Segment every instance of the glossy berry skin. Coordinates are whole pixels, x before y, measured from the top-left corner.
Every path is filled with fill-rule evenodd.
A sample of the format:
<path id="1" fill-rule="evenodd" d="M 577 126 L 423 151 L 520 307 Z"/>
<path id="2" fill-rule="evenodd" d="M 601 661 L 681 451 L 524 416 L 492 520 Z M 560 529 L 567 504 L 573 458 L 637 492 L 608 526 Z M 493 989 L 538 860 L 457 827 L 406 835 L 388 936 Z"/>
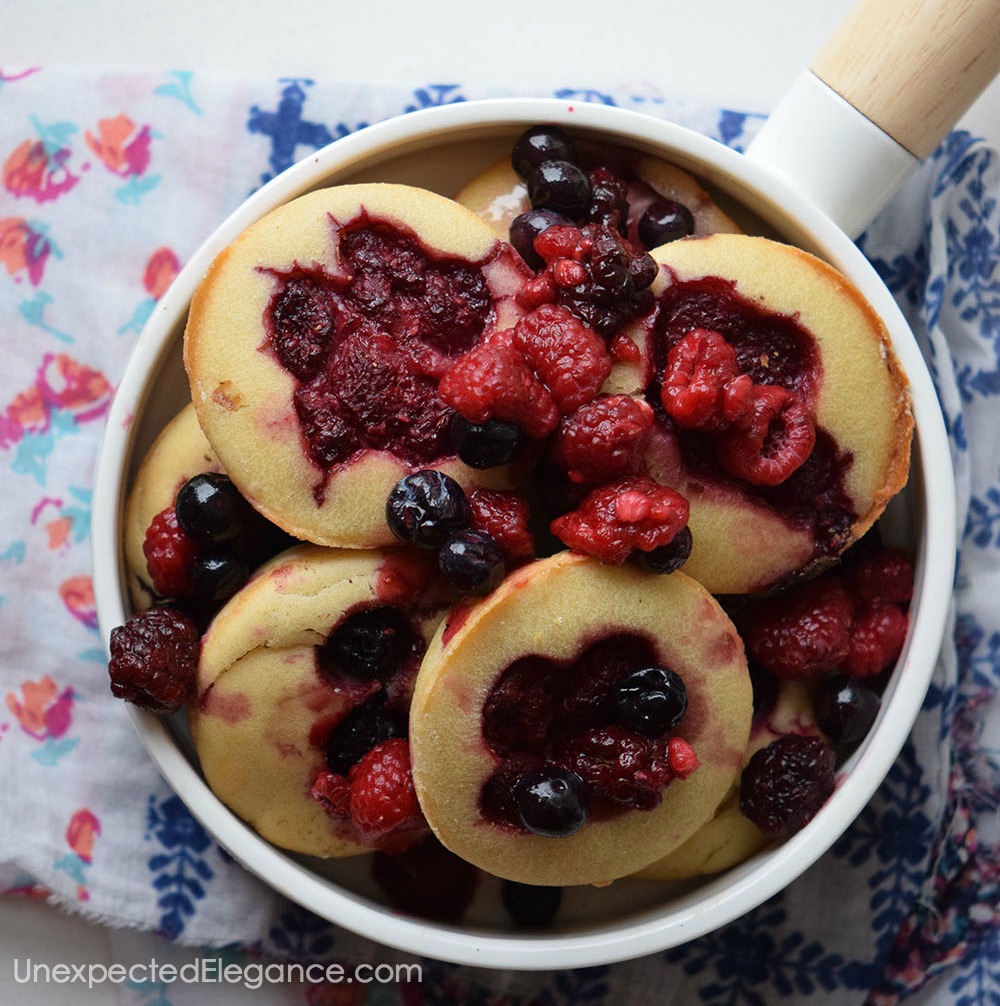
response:
<path id="1" fill-rule="evenodd" d="M 122 626 L 115 627 L 111 632 L 109 670 L 111 690 L 113 695 L 157 714 L 168 715 L 179 710 L 194 692 L 199 654 L 200 635 L 193 622 L 174 608 L 154 607 L 133 616 Z"/>
<path id="2" fill-rule="evenodd" d="M 529 267 L 536 271 L 542 269 L 545 263 L 542 257 L 535 251 L 534 244 L 535 238 L 549 227 L 557 225 L 568 225 L 572 223 L 569 218 L 552 210 L 536 208 L 532 208 L 514 218 L 509 229 L 509 242 L 521 256 Z"/>
<path id="3" fill-rule="evenodd" d="M 367 752 L 383 741 L 396 737 L 406 737 L 406 722 L 386 711 L 381 694 L 355 708 L 334 727 L 327 741 L 325 750 L 327 766 L 331 772 L 346 776 L 351 766 L 359 762 Z"/>
<path id="4" fill-rule="evenodd" d="M 551 210 L 577 220 L 583 218 L 587 212 L 591 196 L 590 182 L 585 172 L 571 162 L 563 160 L 549 160 L 541 163 L 528 174 L 526 181 L 530 200 L 533 208 Z"/>
<path id="5" fill-rule="evenodd" d="M 400 609 L 384 605 L 365 609 L 347 616 L 333 631 L 321 649 L 319 659 L 321 668 L 364 680 L 387 679 L 399 670 L 410 655 L 415 653 L 417 641 L 414 631 L 407 617 Z"/>
<path id="6" fill-rule="evenodd" d="M 492 468 L 509 463 L 517 453 L 522 443 L 523 433 L 516 424 L 495 419 L 488 420 L 483 423 L 472 423 L 456 413 L 451 426 L 452 441 L 459 459 L 471 467 L 479 470 Z"/>
<path id="7" fill-rule="evenodd" d="M 576 158 L 575 146 L 567 134 L 559 126 L 542 124 L 533 126 L 522 133 L 513 146 L 511 157 L 511 164 L 517 174 L 524 179 L 543 162 L 553 160 L 575 162 Z"/>
<path id="8" fill-rule="evenodd" d="M 638 226 L 638 236 L 648 250 L 690 235 L 694 232 L 695 224 L 692 214 L 684 205 L 672 200 L 658 199 L 649 205 L 641 217 Z"/>
<path id="9" fill-rule="evenodd" d="M 382 742 L 368 752 L 349 771 L 350 792 L 349 805 L 351 818 L 365 841 L 373 842 L 398 829 L 411 829 L 423 825 L 424 819 L 416 797 L 411 770 L 408 742 L 401 738 L 393 738 Z"/>
<path id="10" fill-rule="evenodd" d="M 231 554 L 220 553 L 196 556 L 191 565 L 189 572 L 192 595 L 199 600 L 219 602 L 229 599 L 248 581 L 251 571 L 249 565 L 239 557 Z"/>
<path id="11" fill-rule="evenodd" d="M 496 541 L 487 533 L 474 530 L 463 530 L 456 533 L 446 540 L 438 555 L 440 569 L 444 576 L 463 593 L 478 595 L 489 593 L 501 582 L 505 574 L 504 554 Z"/>
<path id="12" fill-rule="evenodd" d="M 404 543 L 427 549 L 438 549 L 451 534 L 468 526 L 470 518 L 470 508 L 463 489 L 453 478 L 435 470 L 425 469 L 403 477 L 391 491 L 386 506 L 386 518 L 391 531 Z"/>
<path id="13" fill-rule="evenodd" d="M 233 542 L 240 537 L 256 513 L 227 475 L 219 473 L 200 473 L 186 482 L 178 492 L 175 502 L 178 524 L 198 545 L 213 545 Z"/>
<path id="14" fill-rule="evenodd" d="M 632 554 L 635 559 L 645 570 L 658 574 L 668 574 L 680 569 L 690 556 L 693 545 L 693 538 L 689 525 L 682 527 L 670 542 L 649 552 L 637 551 Z"/>
<path id="15" fill-rule="evenodd" d="M 562 900 L 562 888 L 531 885 L 505 879 L 502 886 L 501 894 L 504 907 L 517 927 L 524 928 L 543 928 L 550 925 L 558 913 Z"/>
<path id="16" fill-rule="evenodd" d="M 623 726 L 649 737 L 661 737 L 680 723 L 687 708 L 687 695 L 684 683 L 680 676 L 670 669 L 657 665 L 626 672 L 617 680 L 613 693 L 613 700 L 618 720 Z"/>
<path id="17" fill-rule="evenodd" d="M 815 698 L 814 709 L 817 725 L 833 744 L 843 748 L 853 747 L 865 738 L 877 717 L 881 703 L 878 693 L 863 682 L 844 676 L 837 676 L 823 681 Z"/>
<path id="18" fill-rule="evenodd" d="M 815 815 L 833 792 L 835 781 L 835 755 L 831 747 L 818 737 L 789 734 L 774 741 L 765 748 L 755 753 L 741 775 L 740 788 L 740 811 L 763 832 L 772 837 L 788 835 L 804 827 Z"/>
<path id="19" fill-rule="evenodd" d="M 517 812 L 523 824 L 530 832 L 546 837 L 556 838 L 567 837 L 575 833 L 587 819 L 587 795 L 585 785 L 581 777 L 571 770 L 555 766 L 544 766 L 521 775 L 513 787 L 513 797 Z"/>

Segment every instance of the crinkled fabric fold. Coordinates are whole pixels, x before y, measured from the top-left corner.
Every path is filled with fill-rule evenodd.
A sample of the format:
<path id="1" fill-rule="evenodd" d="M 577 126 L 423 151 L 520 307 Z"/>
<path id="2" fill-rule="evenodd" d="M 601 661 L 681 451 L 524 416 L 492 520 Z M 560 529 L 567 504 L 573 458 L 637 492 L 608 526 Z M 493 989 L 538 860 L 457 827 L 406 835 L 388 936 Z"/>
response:
<path id="1" fill-rule="evenodd" d="M 88 523 L 95 463 L 107 408 L 132 346 L 160 296 L 197 245 L 252 191 L 310 151 L 376 120 L 432 105 L 483 97 L 533 94 L 616 104 L 671 119 L 742 150 L 762 120 L 760 115 L 675 103 L 646 86 L 541 90 L 427 84 L 404 89 L 303 80 L 234 80 L 187 73 L 88 76 L 40 69 L 0 76 L 0 336 L 6 365 L 0 374 L 0 465 L 5 473 L 0 540 L 0 889 L 45 896 L 112 927 L 155 931 L 178 943 L 314 960 L 408 960 L 292 906 L 230 860 L 159 778 L 120 703 L 110 697 L 93 602 Z M 423 982 L 377 990 L 378 1003 L 602 1003 L 809 1004 L 984 1003 L 1000 998 L 1000 786 L 998 782 L 1000 650 L 1000 294 L 1000 155 L 983 143 L 956 132 L 915 175 L 859 242 L 903 308 L 927 359 L 946 418 L 958 485 L 961 545 L 950 636 L 912 736 L 874 800 L 820 862 L 781 894 L 725 928 L 679 948 L 622 964 L 565 972 L 501 973 L 423 961 Z M 169 1001 L 183 1004 L 194 991 L 177 989 Z"/>

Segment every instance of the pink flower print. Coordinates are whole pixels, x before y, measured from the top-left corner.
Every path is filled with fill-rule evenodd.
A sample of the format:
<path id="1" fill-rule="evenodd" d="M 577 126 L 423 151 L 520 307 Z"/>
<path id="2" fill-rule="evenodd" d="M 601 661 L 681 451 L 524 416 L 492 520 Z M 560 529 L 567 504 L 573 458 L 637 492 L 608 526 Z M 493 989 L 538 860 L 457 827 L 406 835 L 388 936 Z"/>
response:
<path id="1" fill-rule="evenodd" d="M 80 575 L 66 580 L 59 586 L 59 594 L 70 613 L 80 622 L 88 628 L 97 628 L 97 620 L 92 580 L 90 576 Z"/>
<path id="2" fill-rule="evenodd" d="M 85 421 L 99 417 L 108 407 L 112 393 L 112 387 L 104 375 L 64 354 L 45 354 L 38 372 L 38 386 L 44 401 L 53 407 L 73 413 L 78 421 Z"/>
<path id="3" fill-rule="evenodd" d="M 49 414 L 38 387 L 34 386 L 17 394 L 4 413 L 0 415 L 0 448 L 5 448 L 19 442 L 27 432 L 42 433 L 48 428 Z"/>
<path id="4" fill-rule="evenodd" d="M 68 148 L 47 144 L 41 139 L 26 139 L 6 157 L 0 176 L 6 190 L 16 197 L 27 197 L 41 203 L 53 200 L 74 187 L 80 179 L 68 170 L 66 163 L 72 153 Z"/>
<path id="5" fill-rule="evenodd" d="M 97 135 L 88 130 L 85 135 L 87 144 L 108 170 L 123 178 L 143 174 L 150 163 L 150 146 L 151 134 L 148 124 L 138 128 L 132 119 L 123 113 L 115 117 L 98 121 Z"/>
<path id="6" fill-rule="evenodd" d="M 0 265 L 4 266 L 10 276 L 19 281 L 21 274 L 26 274 L 30 283 L 34 286 L 38 286 L 42 279 L 46 263 L 52 250 L 52 245 L 40 230 L 35 228 L 25 219 L 18 217 L 0 218 Z"/>
<path id="7" fill-rule="evenodd" d="M 100 835 L 101 829 L 99 820 L 90 810 L 83 808 L 73 813 L 66 831 L 66 839 L 69 846 L 80 858 L 85 863 L 90 864 L 92 860 L 94 841 L 95 837 Z"/>
<path id="8" fill-rule="evenodd" d="M 176 276 L 180 269 L 180 263 L 174 252 L 169 247 L 162 247 L 155 250 L 146 263 L 143 278 L 143 285 L 149 295 L 155 300 L 159 300 Z"/>
<path id="9" fill-rule="evenodd" d="M 68 825 L 65 837 L 71 851 L 55 862 L 54 866 L 71 877 L 77 884 L 76 892 L 78 900 L 83 901 L 89 900 L 90 895 L 86 885 L 86 871 L 91 866 L 95 836 L 100 835 L 100 824 L 98 818 L 86 808 L 82 808 L 73 814 Z"/>
<path id="10" fill-rule="evenodd" d="M 6 698 L 7 707 L 16 718 L 24 732 L 37 740 L 59 739 L 66 733 L 71 723 L 73 692 L 68 686 L 60 693 L 51 676 L 45 675 L 40 681 L 27 680 L 21 687 L 22 697 L 18 698 L 14 693 L 7 693 Z"/>

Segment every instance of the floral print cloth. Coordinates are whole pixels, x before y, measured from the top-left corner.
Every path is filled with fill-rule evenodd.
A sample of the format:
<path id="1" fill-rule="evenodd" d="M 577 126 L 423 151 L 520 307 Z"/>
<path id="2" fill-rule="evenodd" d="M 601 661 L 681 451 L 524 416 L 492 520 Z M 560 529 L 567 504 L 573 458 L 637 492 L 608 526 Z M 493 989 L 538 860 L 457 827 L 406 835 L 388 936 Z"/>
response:
<path id="1" fill-rule="evenodd" d="M 233 81 L 181 72 L 96 77 L 29 68 L 0 74 L 0 333 L 4 362 L 0 375 L 0 775 L 0 890 L 46 897 L 114 927 L 154 930 L 175 945 L 227 945 L 227 955 L 267 954 L 302 960 L 401 959 L 284 901 L 232 862 L 161 781 L 134 732 L 123 705 L 110 697 L 93 603 L 88 519 L 96 457 L 107 407 L 136 337 L 182 263 L 209 232 L 254 189 L 312 150 L 376 120 L 430 105 L 516 93 L 511 90 L 428 84 L 405 90 L 339 85 L 301 79 Z M 274 1002 L 531 1004 L 676 1003 L 721 1006 L 919 1002 L 959 1006 L 1000 1002 L 1000 706 L 1000 436 L 1000 155 L 971 136 L 955 132 L 860 239 L 862 248 L 897 297 L 920 340 L 941 397 L 957 471 L 961 539 L 952 631 L 911 738 L 874 800 L 826 856 L 792 886 L 743 918 L 685 946 L 634 961 L 573 971 L 505 975 L 425 961 L 421 983 L 348 989 L 270 990 Z M 654 92 L 569 88 L 546 95 L 622 105 L 675 120 L 743 149 L 760 123 L 761 116 L 678 104 Z M 133 1001 L 197 1002 L 198 989 L 132 988 Z"/>

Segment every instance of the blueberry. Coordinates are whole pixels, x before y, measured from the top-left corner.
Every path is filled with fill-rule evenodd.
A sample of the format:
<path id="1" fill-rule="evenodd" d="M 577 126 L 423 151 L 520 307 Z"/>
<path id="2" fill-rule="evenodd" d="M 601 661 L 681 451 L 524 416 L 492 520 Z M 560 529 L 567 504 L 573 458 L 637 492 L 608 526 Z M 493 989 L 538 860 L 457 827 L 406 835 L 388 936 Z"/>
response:
<path id="1" fill-rule="evenodd" d="M 860 681 L 844 676 L 838 676 L 826 680 L 822 683 L 815 700 L 815 713 L 818 726 L 831 741 L 839 747 L 852 747 L 864 739 L 876 719 L 881 704 L 879 695 L 872 688 Z"/>
<path id="2" fill-rule="evenodd" d="M 480 424 L 472 423 L 456 413 L 450 428 L 452 442 L 458 456 L 465 464 L 477 469 L 487 469 L 508 463 L 514 457 L 521 445 L 522 431 L 517 425 L 500 420 L 492 419 Z"/>
<path id="3" fill-rule="evenodd" d="M 401 479 L 392 490 L 386 503 L 386 520 L 392 532 L 403 542 L 421 548 L 438 549 L 451 534 L 468 526 L 470 519 L 470 508 L 463 489 L 455 480 L 440 472 L 428 469 L 416 472 Z"/>
<path id="4" fill-rule="evenodd" d="M 573 142 L 560 127 L 553 125 L 536 125 L 525 131 L 516 141 L 512 150 L 511 163 L 517 174 L 523 179 L 535 168 L 544 161 L 555 160 L 576 162 L 576 152 Z"/>
<path id="5" fill-rule="evenodd" d="M 549 209 L 577 220 L 586 215 L 591 193 L 589 179 L 582 170 L 570 162 L 561 160 L 550 160 L 542 163 L 532 170 L 526 180 L 530 199 L 534 209 Z"/>
<path id="6" fill-rule="evenodd" d="M 683 679 L 675 672 L 659 665 L 653 665 L 648 667 L 627 671 L 617 679 L 613 692 L 613 700 L 619 724 L 649 737 L 661 737 L 680 723 L 687 709 L 687 694 Z"/>
<path id="7" fill-rule="evenodd" d="M 550 925 L 560 909 L 562 898 L 562 888 L 530 885 L 509 880 L 504 880 L 501 892 L 503 903 L 509 915 L 517 926 L 527 928 L 540 928 Z"/>
<path id="8" fill-rule="evenodd" d="M 224 601 L 233 596 L 249 579 L 250 569 L 247 563 L 236 555 L 222 553 L 197 555 L 190 568 L 190 581 L 193 595 L 196 599 L 207 601 Z"/>
<path id="9" fill-rule="evenodd" d="M 512 795 L 521 822 L 530 832 L 546 837 L 558 838 L 573 835 L 584 823 L 587 816 L 587 796 L 585 783 L 577 773 L 565 768 L 549 765 L 530 771 L 519 777 L 514 785 Z"/>
<path id="10" fill-rule="evenodd" d="M 178 524 L 191 539 L 202 544 L 217 544 L 233 542 L 239 537 L 257 513 L 240 493 L 227 475 L 218 473 L 202 473 L 188 480 L 177 493 L 175 504 Z"/>
<path id="11" fill-rule="evenodd" d="M 689 526 L 684 526 L 669 543 L 647 552 L 640 551 L 634 552 L 634 557 L 639 564 L 649 571 L 658 574 L 668 574 L 674 572 L 684 564 L 690 555 L 692 547 L 692 536 Z"/>
<path id="12" fill-rule="evenodd" d="M 651 249 L 692 234 L 695 226 L 692 214 L 684 205 L 671 200 L 659 199 L 650 204 L 642 215 L 638 225 L 638 235 L 645 247 Z"/>
<path id="13" fill-rule="evenodd" d="M 571 225 L 572 221 L 567 217 L 552 210 L 532 208 L 514 218 L 509 229 L 509 239 L 511 244 L 529 266 L 536 272 L 544 267 L 544 261 L 534 249 L 534 241 L 537 236 L 550 227 Z"/>
<path id="14" fill-rule="evenodd" d="M 339 623 L 320 649 L 320 664 L 322 669 L 362 679 L 386 679 L 399 670 L 408 657 L 419 648 L 418 639 L 406 614 L 398 608 L 385 605 L 369 608 L 350 614 Z"/>
<path id="15" fill-rule="evenodd" d="M 439 552 L 439 567 L 446 578 L 462 592 L 476 595 L 490 593 L 502 580 L 505 573 L 503 554 L 493 537 L 484 532 L 469 529 L 457 532 L 447 539 Z"/>
<path id="16" fill-rule="evenodd" d="M 386 711 L 384 693 L 380 692 L 373 698 L 354 709 L 331 730 L 326 746 L 326 762 L 330 771 L 346 776 L 351 766 L 359 762 L 366 753 L 381 742 L 396 737 L 405 737 L 407 732 L 405 719 Z"/>

